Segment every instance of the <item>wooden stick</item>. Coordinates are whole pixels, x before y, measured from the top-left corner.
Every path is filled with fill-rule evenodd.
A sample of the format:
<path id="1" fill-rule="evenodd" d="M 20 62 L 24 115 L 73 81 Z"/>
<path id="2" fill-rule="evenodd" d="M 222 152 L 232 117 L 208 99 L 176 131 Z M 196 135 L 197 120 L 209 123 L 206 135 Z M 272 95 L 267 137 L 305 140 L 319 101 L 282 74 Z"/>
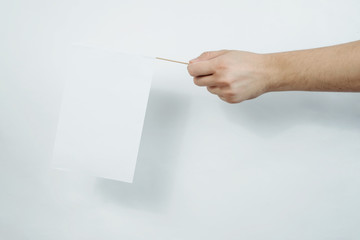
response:
<path id="1" fill-rule="evenodd" d="M 178 63 L 189 65 L 187 64 L 189 63 L 174 60 L 172 60 L 164 58 L 156 57 L 156 59 L 167 61 Z"/>

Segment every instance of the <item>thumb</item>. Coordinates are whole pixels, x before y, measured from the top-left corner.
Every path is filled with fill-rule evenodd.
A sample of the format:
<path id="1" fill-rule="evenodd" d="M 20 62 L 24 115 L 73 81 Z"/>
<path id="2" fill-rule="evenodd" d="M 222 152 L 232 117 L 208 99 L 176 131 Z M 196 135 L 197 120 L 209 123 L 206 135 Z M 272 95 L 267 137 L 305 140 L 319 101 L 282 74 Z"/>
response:
<path id="1" fill-rule="evenodd" d="M 198 57 L 191 60 L 188 62 L 192 63 L 196 62 L 201 61 L 209 60 L 219 56 L 225 53 L 228 50 L 220 50 L 218 51 L 207 51 L 203 53 Z"/>

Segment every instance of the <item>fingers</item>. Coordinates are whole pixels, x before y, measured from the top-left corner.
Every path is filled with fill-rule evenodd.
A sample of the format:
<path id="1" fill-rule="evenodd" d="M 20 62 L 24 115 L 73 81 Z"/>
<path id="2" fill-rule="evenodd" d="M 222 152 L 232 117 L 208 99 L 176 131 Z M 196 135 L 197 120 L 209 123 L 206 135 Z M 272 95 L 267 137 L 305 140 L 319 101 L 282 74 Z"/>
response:
<path id="1" fill-rule="evenodd" d="M 215 76 L 213 75 L 206 75 L 208 76 L 204 76 L 194 77 L 194 81 L 195 85 L 200 86 L 213 86 L 217 85 L 217 80 Z"/>
<path id="2" fill-rule="evenodd" d="M 209 75 L 215 73 L 215 65 L 216 61 L 210 61 L 213 59 L 227 52 L 229 50 L 221 50 L 219 51 L 211 51 L 205 52 L 198 57 L 190 61 L 187 68 L 190 75 L 194 77 L 204 76 Z"/>
<path id="3" fill-rule="evenodd" d="M 226 52 L 228 51 L 226 50 L 221 50 L 217 51 L 208 51 L 203 53 L 198 57 L 189 61 L 190 63 L 194 63 L 200 61 L 209 60 L 219 56 L 225 53 Z"/>
<path id="4" fill-rule="evenodd" d="M 190 75 L 194 77 L 204 76 L 212 74 L 215 72 L 215 67 L 213 62 L 211 61 L 199 61 L 201 62 L 191 63 L 189 64 L 187 68 Z"/>
<path id="5" fill-rule="evenodd" d="M 230 90 L 225 87 L 212 86 L 208 86 L 207 89 L 210 93 L 217 95 L 220 99 L 228 103 L 238 103 L 245 100 L 238 96 L 237 96 Z"/>
<path id="6" fill-rule="evenodd" d="M 220 97 L 221 93 L 221 89 L 219 87 L 215 86 L 208 86 L 207 89 L 210 93 L 217 95 L 219 95 Z"/>
<path id="7" fill-rule="evenodd" d="M 218 96 L 220 99 L 226 102 L 227 102 L 226 98 L 222 96 Z"/>

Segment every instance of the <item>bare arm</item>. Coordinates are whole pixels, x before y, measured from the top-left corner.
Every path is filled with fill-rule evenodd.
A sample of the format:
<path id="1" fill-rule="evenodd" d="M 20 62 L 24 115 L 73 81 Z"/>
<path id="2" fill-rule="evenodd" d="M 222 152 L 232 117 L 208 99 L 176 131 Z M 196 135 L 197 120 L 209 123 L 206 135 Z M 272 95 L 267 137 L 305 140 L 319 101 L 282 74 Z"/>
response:
<path id="1" fill-rule="evenodd" d="M 201 86 L 206 86 L 211 93 L 218 95 L 221 99 L 230 103 L 236 103 L 257 97 L 264 93 L 274 91 L 331 91 L 360 92 L 360 41 L 320 48 L 288 52 L 265 54 L 259 54 L 248 52 L 232 50 L 224 50 L 204 53 L 196 59 L 190 61 L 188 68 L 189 73 L 194 77 L 194 84 Z"/>

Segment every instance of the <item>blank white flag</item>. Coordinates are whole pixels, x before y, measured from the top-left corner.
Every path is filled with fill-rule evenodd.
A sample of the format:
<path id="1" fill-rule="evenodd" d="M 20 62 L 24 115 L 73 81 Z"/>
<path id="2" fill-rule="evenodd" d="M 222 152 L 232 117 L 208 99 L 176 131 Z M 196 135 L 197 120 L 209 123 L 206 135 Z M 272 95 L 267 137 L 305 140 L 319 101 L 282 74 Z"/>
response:
<path id="1" fill-rule="evenodd" d="M 90 175 L 128 182 L 132 182 L 136 163 L 151 82 L 154 59 L 145 57 L 126 54 L 84 46 L 73 46 L 71 50 L 66 82 L 64 90 L 57 131 L 53 156 L 53 166 L 57 168 L 77 171 L 86 173 Z"/>

